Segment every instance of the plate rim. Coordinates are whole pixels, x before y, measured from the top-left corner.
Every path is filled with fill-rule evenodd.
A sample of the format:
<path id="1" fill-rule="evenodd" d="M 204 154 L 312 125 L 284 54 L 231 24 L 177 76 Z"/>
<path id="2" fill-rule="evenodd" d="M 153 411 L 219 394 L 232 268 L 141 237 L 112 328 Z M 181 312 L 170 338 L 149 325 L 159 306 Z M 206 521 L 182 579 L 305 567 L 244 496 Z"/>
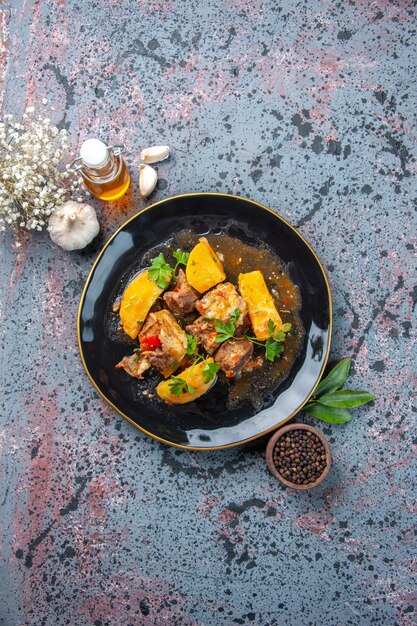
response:
<path id="1" fill-rule="evenodd" d="M 320 259 L 315 251 L 300 232 L 279 214 L 268 207 L 256 201 L 237 195 L 218 192 L 193 192 L 180 194 L 163 199 L 144 207 L 123 223 L 110 237 L 100 251 L 91 268 L 85 281 L 77 311 L 77 338 L 80 357 L 85 371 L 93 386 L 106 403 L 110 406 L 125 419 L 140 431 L 158 442 L 183 450 L 202 451 L 213 451 L 231 448 L 243 445 L 265 436 L 278 428 L 280 428 L 296 415 L 309 400 L 320 381 L 327 364 L 331 346 L 333 321 L 333 309 L 330 285 L 326 272 Z M 318 379 L 305 400 L 282 422 L 256 435 L 234 443 L 211 447 L 196 447 L 175 443 L 153 434 L 140 426 L 116 406 L 100 389 L 89 371 L 84 358 L 81 336 L 80 321 L 86 293 L 95 269 L 106 249 L 119 232 L 143 213 L 159 205 L 175 199 L 197 196 L 217 196 L 246 201 L 267 211 L 287 225 L 303 242 L 312 253 L 323 275 L 327 291 L 329 304 L 329 338 L 325 356 Z"/>

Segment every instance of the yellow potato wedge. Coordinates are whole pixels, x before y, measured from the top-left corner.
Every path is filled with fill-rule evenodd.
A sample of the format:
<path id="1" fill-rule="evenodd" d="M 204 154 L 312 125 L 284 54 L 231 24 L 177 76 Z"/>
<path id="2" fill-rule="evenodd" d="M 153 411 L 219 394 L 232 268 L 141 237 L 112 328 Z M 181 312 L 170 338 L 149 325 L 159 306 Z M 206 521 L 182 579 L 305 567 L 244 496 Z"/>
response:
<path id="1" fill-rule="evenodd" d="M 205 237 L 199 239 L 199 243 L 191 250 L 186 269 L 186 278 L 190 285 L 200 293 L 202 293 L 213 287 L 227 278 L 222 264 Z"/>
<path id="2" fill-rule="evenodd" d="M 275 306 L 273 298 L 268 289 L 262 274 L 259 270 L 239 275 L 238 280 L 238 285 L 239 291 L 246 302 L 249 316 L 256 338 L 260 340 L 265 340 L 269 337 L 268 322 L 270 319 L 276 326 L 276 331 L 278 331 L 282 325 L 282 320 Z"/>
<path id="3" fill-rule="evenodd" d="M 213 376 L 215 377 L 207 383 L 204 381 L 203 370 L 207 364 L 214 363 L 214 359 L 210 357 L 184 370 L 176 378 L 184 379 L 195 391 L 193 394 L 185 390 L 183 392 L 180 396 L 172 394 L 169 386 L 172 381 L 170 379 L 160 382 L 156 389 L 158 396 L 165 402 L 169 404 L 184 404 L 194 401 L 208 391 L 216 381 L 217 376 Z"/>
<path id="4" fill-rule="evenodd" d="M 132 339 L 136 339 L 139 333 L 151 307 L 163 290 L 157 286 L 156 282 L 148 278 L 148 270 L 144 270 L 131 281 L 124 292 L 120 307 L 120 318 L 123 329 Z"/>

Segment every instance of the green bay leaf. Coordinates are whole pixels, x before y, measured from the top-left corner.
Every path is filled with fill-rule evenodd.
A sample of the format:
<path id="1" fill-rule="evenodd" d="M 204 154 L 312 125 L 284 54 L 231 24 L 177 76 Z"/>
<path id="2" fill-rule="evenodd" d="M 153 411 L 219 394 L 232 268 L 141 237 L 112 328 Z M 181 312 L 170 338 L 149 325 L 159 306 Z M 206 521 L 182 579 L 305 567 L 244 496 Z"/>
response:
<path id="1" fill-rule="evenodd" d="M 362 405 L 375 399 L 377 397 L 368 391 L 356 390 L 350 390 L 345 389 L 341 390 L 337 390 L 331 393 L 325 395 L 321 395 L 318 399 L 318 402 L 329 407 L 340 408 L 353 408 Z"/>
<path id="2" fill-rule="evenodd" d="M 345 358 L 337 364 L 323 380 L 319 384 L 314 392 L 314 397 L 318 397 L 332 392 L 340 388 L 345 382 L 349 374 L 351 359 Z"/>
<path id="3" fill-rule="evenodd" d="M 304 406 L 302 410 L 312 416 L 327 422 L 338 424 L 345 423 L 351 421 L 352 417 L 349 411 L 343 408 L 338 408 L 330 407 L 316 403 L 315 401 Z"/>

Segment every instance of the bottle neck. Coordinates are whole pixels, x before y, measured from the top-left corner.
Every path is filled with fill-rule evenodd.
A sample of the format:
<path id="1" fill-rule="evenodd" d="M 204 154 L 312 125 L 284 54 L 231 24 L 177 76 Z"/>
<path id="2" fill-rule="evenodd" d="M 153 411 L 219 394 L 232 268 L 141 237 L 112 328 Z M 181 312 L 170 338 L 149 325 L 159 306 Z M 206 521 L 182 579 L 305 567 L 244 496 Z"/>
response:
<path id="1" fill-rule="evenodd" d="M 107 182 L 112 180 L 115 176 L 119 166 L 118 159 L 116 163 L 115 155 L 111 149 L 107 149 L 107 161 L 99 168 L 88 167 L 83 162 L 82 169 L 92 180 L 96 180 L 102 182 Z"/>
<path id="2" fill-rule="evenodd" d="M 76 158 L 71 164 L 72 168 L 80 174 L 84 179 L 86 184 L 89 182 L 98 185 L 104 185 L 111 182 L 120 175 L 123 169 L 124 165 L 122 154 L 122 146 L 118 145 L 107 147 L 107 159 L 104 164 L 104 165 L 99 168 L 90 167 L 84 164 L 81 157 Z"/>

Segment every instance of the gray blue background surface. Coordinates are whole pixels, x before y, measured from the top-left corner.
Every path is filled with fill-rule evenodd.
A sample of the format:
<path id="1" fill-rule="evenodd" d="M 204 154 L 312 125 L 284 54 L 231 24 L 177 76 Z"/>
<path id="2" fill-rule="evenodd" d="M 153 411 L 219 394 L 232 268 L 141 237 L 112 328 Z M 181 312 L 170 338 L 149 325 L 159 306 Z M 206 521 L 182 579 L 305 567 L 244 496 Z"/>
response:
<path id="1" fill-rule="evenodd" d="M 415 342 L 416 270 L 416 4 L 410 0 L 293 1 L 229 0 L 204 2 L 165 0 L 40 1 L 10 2 L 1 3 L 2 45 L 0 58 L 2 111 L 19 115 L 32 103 L 68 131 L 75 151 L 88 135 L 124 145 L 134 184 L 125 200 L 110 205 L 94 201 L 102 227 L 100 237 L 83 252 L 67 253 L 53 245 L 46 233 L 2 237 L 0 251 L 1 386 L 0 475 L 0 623 L 9 626 L 143 626 L 307 626 L 411 626 L 417 623 L 416 570 L 416 346 Z M 85 279 L 100 248 L 119 225 L 148 203 L 173 195 L 196 191 L 219 191 L 245 196 L 271 207 L 300 230 L 319 255 L 331 281 L 334 309 L 334 330 L 330 360 L 353 357 L 351 387 L 370 389 L 379 397 L 373 404 L 357 410 L 351 424 L 335 427 L 300 416 L 327 433 L 335 462 L 326 481 L 313 492 L 299 493 L 281 487 L 268 472 L 264 459 L 265 443 L 206 454 L 171 449 L 146 437 L 109 408 L 93 389 L 83 369 L 76 342 L 77 307 Z M 147 203 L 139 198 L 137 180 L 140 148 L 154 144 L 170 144 L 173 155 L 158 166 L 159 186 Z"/>

